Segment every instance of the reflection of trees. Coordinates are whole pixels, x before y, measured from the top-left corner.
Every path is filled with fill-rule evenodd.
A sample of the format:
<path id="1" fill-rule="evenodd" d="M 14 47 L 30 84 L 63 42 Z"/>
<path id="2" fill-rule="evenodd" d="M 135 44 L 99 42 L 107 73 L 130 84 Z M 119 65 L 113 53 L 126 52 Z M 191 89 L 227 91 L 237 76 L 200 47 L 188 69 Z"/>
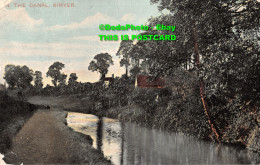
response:
<path id="1" fill-rule="evenodd" d="M 99 120 L 97 124 L 97 150 L 101 152 L 102 152 L 102 146 L 103 132 L 102 133 L 103 129 L 103 124 L 102 117 L 99 117 Z"/>
<path id="2" fill-rule="evenodd" d="M 123 165 L 124 159 L 124 124 L 125 123 L 121 122 L 121 157 L 120 164 Z"/>

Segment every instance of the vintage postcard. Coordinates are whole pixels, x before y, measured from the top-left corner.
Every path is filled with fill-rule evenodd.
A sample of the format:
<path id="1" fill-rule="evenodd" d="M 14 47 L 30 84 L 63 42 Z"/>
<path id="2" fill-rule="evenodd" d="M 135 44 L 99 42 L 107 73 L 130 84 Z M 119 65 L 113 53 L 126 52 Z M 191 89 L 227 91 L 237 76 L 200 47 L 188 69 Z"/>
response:
<path id="1" fill-rule="evenodd" d="M 260 164 L 260 33 L 260 0 L 92 0 L 0 0 L 0 165 L 11 164 L 80 164 L 149 165 L 200 164 Z"/>

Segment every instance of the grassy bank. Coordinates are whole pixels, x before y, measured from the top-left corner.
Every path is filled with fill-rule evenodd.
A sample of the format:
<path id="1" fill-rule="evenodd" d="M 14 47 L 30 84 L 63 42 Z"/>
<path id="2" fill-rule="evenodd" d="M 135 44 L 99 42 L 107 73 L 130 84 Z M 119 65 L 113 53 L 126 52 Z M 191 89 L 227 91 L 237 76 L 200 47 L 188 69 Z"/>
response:
<path id="1" fill-rule="evenodd" d="M 32 104 L 20 101 L 15 100 L 7 95 L 5 92 L 1 92 L 0 95 L 0 122 L 1 120 L 0 127 L 0 152 L 3 153 L 7 153 L 10 149 L 12 145 L 12 139 L 25 123 L 31 116 L 36 108 L 36 106 L 32 105 Z"/>

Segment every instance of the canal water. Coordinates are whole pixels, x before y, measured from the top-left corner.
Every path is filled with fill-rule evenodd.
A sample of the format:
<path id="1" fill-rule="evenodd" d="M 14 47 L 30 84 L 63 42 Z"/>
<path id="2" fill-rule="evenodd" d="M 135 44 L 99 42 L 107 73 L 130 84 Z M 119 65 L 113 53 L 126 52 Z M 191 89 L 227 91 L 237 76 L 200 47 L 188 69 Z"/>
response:
<path id="1" fill-rule="evenodd" d="M 93 147 L 100 151 L 116 165 L 120 165 L 137 164 L 135 165 L 144 164 L 251 164 L 260 163 L 256 161 L 257 155 L 249 151 L 237 149 L 229 146 L 220 145 L 195 139 L 192 137 L 179 133 L 170 133 L 166 131 L 144 127 L 131 123 L 124 123 L 117 120 L 103 117 L 104 118 L 98 118 L 97 116 L 89 114 L 75 113 L 69 112 L 67 118 L 68 126 L 78 132 L 91 136 L 93 140 Z"/>

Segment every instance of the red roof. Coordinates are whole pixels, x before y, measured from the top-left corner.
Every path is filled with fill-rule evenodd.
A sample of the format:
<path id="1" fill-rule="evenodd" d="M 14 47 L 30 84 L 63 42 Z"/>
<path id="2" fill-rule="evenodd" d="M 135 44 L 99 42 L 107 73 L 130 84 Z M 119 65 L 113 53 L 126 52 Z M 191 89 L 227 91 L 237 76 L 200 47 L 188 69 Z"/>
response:
<path id="1" fill-rule="evenodd" d="M 141 88 L 163 88 L 165 84 L 165 81 L 163 79 L 159 78 L 157 78 L 151 81 L 150 78 L 150 76 L 138 76 L 137 79 L 137 86 Z"/>

